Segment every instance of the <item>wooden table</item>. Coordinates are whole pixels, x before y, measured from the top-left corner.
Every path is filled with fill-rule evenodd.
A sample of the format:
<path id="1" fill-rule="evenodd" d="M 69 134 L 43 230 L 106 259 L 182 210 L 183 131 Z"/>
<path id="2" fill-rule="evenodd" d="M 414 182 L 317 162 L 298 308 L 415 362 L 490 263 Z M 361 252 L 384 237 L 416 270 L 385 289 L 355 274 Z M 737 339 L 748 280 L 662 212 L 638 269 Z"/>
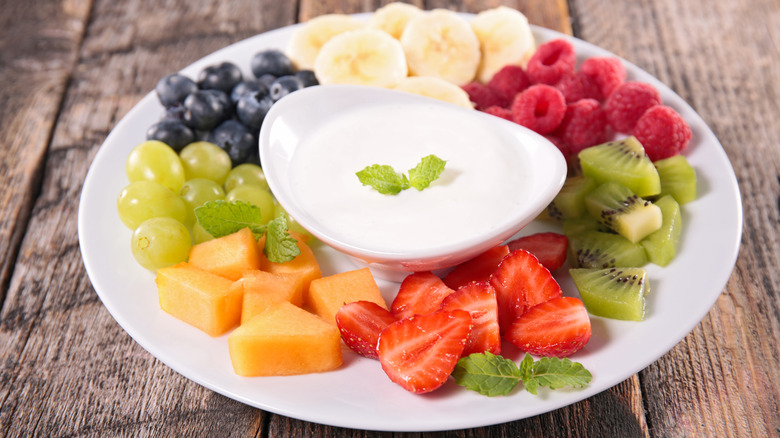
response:
<path id="1" fill-rule="evenodd" d="M 308 423 L 251 408 L 206 389 L 175 373 L 136 344 L 108 314 L 89 282 L 80 256 L 76 224 L 80 190 L 90 162 L 111 129 L 162 77 L 222 47 L 255 34 L 331 12 L 353 13 L 374 10 L 382 1 L 170 0 L 60 0 L 0 1 L 0 130 L 3 145 L 0 149 L 0 300 L 0 432 L 7 436 L 419 436 L 508 437 L 513 436 L 678 437 L 701 436 L 780 436 L 780 183 L 780 46 L 780 3 L 770 0 L 647 0 L 639 2 L 612 0 L 523 0 L 503 2 L 524 12 L 532 23 L 567 32 L 605 48 L 640 66 L 674 89 L 696 109 L 719 138 L 735 170 L 744 203 L 744 229 L 741 252 L 727 286 L 708 315 L 681 343 L 646 369 L 607 391 L 568 407 L 521 421 L 477 429 L 443 433 L 397 434 L 349 430 Z M 417 1 L 417 6 L 474 12 L 498 5 L 500 1 Z"/>

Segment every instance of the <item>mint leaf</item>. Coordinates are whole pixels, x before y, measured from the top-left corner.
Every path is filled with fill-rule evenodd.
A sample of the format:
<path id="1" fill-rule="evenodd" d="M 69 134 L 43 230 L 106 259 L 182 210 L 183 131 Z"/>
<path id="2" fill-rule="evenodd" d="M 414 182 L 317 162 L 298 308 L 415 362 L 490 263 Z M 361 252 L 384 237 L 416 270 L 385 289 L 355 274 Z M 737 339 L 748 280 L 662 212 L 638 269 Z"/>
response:
<path id="1" fill-rule="evenodd" d="M 592 374 L 581 364 L 565 358 L 544 357 L 533 363 L 533 371 L 530 379 L 524 379 L 523 383 L 526 389 L 534 395 L 538 387 L 548 387 L 551 389 L 557 389 L 565 387 L 581 388 L 587 385 L 592 379 Z"/>
<path id="2" fill-rule="evenodd" d="M 409 170 L 409 178 L 411 186 L 420 191 L 426 188 L 441 175 L 447 162 L 434 155 L 430 155 L 423 158 L 419 164 L 414 168 Z"/>
<path id="3" fill-rule="evenodd" d="M 408 188 L 409 184 L 408 178 L 404 175 L 397 173 L 391 166 L 374 164 L 356 173 L 359 180 L 363 185 L 367 185 L 372 187 L 380 193 L 385 194 L 398 194 L 399 192 Z"/>
<path id="4" fill-rule="evenodd" d="M 478 393 L 489 396 L 507 395 L 516 386 L 521 379 L 520 371 L 514 361 L 486 352 L 472 354 L 459 360 L 452 374 L 456 383 Z"/>
<path id="5" fill-rule="evenodd" d="M 266 226 L 262 221 L 262 217 L 260 208 L 250 203 L 239 201 L 230 202 L 222 200 L 217 200 L 208 202 L 194 210 L 195 215 L 199 224 L 210 234 L 216 238 L 222 237 L 240 231 L 241 229 L 249 227 L 255 236 L 255 238 L 260 238 L 265 232 Z"/>
<path id="6" fill-rule="evenodd" d="M 264 253 L 269 261 L 276 263 L 282 263 L 293 260 L 296 256 L 300 254 L 300 250 L 297 245 L 297 240 L 290 236 L 288 232 L 288 225 L 285 215 L 281 214 L 269 222 L 266 231 L 266 240 L 264 248 Z"/>

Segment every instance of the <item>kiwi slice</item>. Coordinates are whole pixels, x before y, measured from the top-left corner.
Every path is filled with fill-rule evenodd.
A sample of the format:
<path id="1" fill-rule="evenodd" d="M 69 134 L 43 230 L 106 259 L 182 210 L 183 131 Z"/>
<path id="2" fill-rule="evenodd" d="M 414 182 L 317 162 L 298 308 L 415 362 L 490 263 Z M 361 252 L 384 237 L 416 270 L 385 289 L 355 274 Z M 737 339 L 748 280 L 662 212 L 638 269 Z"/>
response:
<path id="1" fill-rule="evenodd" d="M 552 218 L 560 220 L 578 218 L 585 215 L 586 211 L 584 203 L 584 197 L 597 186 L 594 180 L 581 176 L 574 176 L 566 179 L 560 191 L 549 205 L 547 209 L 548 215 Z"/>
<path id="2" fill-rule="evenodd" d="M 585 231 L 569 237 L 569 244 L 574 266 L 585 268 L 593 268 L 602 269 L 614 267 L 640 267 L 645 265 L 648 260 L 645 250 L 640 244 L 631 242 L 619 235 L 595 231 Z"/>
<path id="3" fill-rule="evenodd" d="M 564 220 L 562 226 L 563 230 L 563 234 L 570 238 L 578 234 L 588 231 L 599 231 L 609 233 L 614 233 L 613 231 L 588 214 L 578 218 Z"/>
<path id="4" fill-rule="evenodd" d="M 671 195 L 665 195 L 654 203 L 659 207 L 662 213 L 663 219 L 660 229 L 650 234 L 639 243 L 645 250 L 650 262 L 660 266 L 667 266 L 675 256 L 682 226 L 681 213 L 679 205 Z"/>
<path id="5" fill-rule="evenodd" d="M 614 319 L 640 321 L 644 319 L 646 304 L 646 296 L 650 289 L 645 269 L 639 268 L 611 268 L 609 269 L 570 269 L 570 274 L 588 311 L 592 314 Z"/>
<path id="6" fill-rule="evenodd" d="M 656 161 L 654 164 L 659 174 L 661 185 L 661 191 L 659 196 L 668 195 L 673 196 L 677 203 L 682 204 L 695 200 L 697 196 L 697 185 L 696 172 L 683 155 L 677 155 L 672 157 Z"/>
<path id="7" fill-rule="evenodd" d="M 585 197 L 586 208 L 592 216 L 633 243 L 637 243 L 646 236 L 660 228 L 662 224 L 662 214 L 660 209 L 651 202 L 642 198 L 635 194 L 628 188 L 614 182 L 606 182 L 595 189 Z"/>
<path id="8" fill-rule="evenodd" d="M 583 174 L 599 183 L 613 181 L 625 186 L 641 197 L 656 195 L 662 190 L 658 172 L 652 162 L 647 156 L 642 145 L 634 136 L 622 140 L 610 142 L 582 150 L 578 155 Z"/>

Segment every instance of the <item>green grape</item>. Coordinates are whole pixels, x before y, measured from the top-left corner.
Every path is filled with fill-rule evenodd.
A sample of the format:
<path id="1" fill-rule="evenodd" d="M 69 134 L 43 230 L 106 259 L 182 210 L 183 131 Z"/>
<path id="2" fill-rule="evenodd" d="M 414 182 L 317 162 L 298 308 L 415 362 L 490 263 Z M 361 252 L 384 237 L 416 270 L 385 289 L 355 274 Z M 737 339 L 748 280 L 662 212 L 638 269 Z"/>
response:
<path id="1" fill-rule="evenodd" d="M 185 179 L 185 174 L 183 165 L 176 152 L 165 143 L 151 139 L 140 144 L 133 149 L 126 160 L 126 173 L 130 182 L 143 181 L 150 181 L 159 183 L 177 193 Z"/>
<path id="2" fill-rule="evenodd" d="M 306 235 L 310 237 L 309 243 L 313 242 L 317 238 L 313 235 L 302 226 L 290 215 L 286 211 L 278 202 L 275 202 L 275 209 L 274 218 L 282 214 L 286 215 L 289 230 L 297 232 Z"/>
<path id="3" fill-rule="evenodd" d="M 132 253 L 137 262 L 145 268 L 153 271 L 182 262 L 187 260 L 191 246 L 191 238 L 188 230 L 182 223 L 171 218 L 157 217 L 143 222 L 133 233 L 131 243 Z"/>
<path id="4" fill-rule="evenodd" d="M 192 228 L 192 236 L 194 244 L 197 244 L 214 239 L 214 237 L 205 230 L 199 223 L 195 222 Z"/>
<path id="5" fill-rule="evenodd" d="M 231 190 L 240 185 L 247 184 L 251 184 L 260 186 L 266 190 L 270 190 L 263 171 L 261 167 L 255 164 L 246 163 L 237 166 L 231 170 L 226 179 L 224 185 L 225 190 L 229 192 Z"/>
<path id="6" fill-rule="evenodd" d="M 183 223 L 187 217 L 187 208 L 183 200 L 175 193 L 163 185 L 149 181 L 136 181 L 122 189 L 117 200 L 117 208 L 120 219 L 129 229 L 135 229 L 143 222 L 154 217 L 168 217 Z"/>
<path id="7" fill-rule="evenodd" d="M 241 185 L 228 192 L 225 199 L 228 201 L 244 201 L 252 204 L 260 208 L 263 223 L 267 223 L 274 218 L 274 199 L 270 192 L 258 186 L 252 185 Z"/>
<path id="8" fill-rule="evenodd" d="M 204 141 L 200 141 L 189 144 L 180 151 L 180 157 L 187 179 L 202 178 L 211 180 L 220 185 L 224 183 L 226 178 L 232 167 L 232 163 L 229 154 L 214 144 Z"/>
<path id="9" fill-rule="evenodd" d="M 207 202 L 215 200 L 220 200 L 225 198 L 225 193 L 221 186 L 215 182 L 211 180 L 200 178 L 195 178 L 184 183 L 179 193 L 187 208 L 187 217 L 185 221 L 185 225 L 191 226 L 195 221 L 194 209 L 201 206 Z"/>

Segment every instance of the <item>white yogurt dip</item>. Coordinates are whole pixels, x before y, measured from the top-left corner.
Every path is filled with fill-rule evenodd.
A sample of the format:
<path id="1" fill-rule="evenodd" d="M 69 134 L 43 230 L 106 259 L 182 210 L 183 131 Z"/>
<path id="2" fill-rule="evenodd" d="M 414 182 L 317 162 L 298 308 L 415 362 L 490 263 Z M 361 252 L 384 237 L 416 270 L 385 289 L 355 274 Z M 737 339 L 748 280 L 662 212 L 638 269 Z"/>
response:
<path id="1" fill-rule="evenodd" d="M 372 105 L 368 103 L 349 111 L 341 111 L 324 122 L 297 146 L 287 175 L 294 190 L 294 201 L 316 222 L 319 229 L 346 244 L 385 253 L 400 253 L 423 248 L 431 249 L 449 246 L 506 225 L 513 212 L 528 198 L 530 158 L 517 145 L 517 139 L 478 115 L 441 105 L 402 105 L 394 104 Z M 372 164 L 386 164 L 405 174 L 431 153 L 447 161 L 444 173 L 427 188 L 421 191 L 411 188 L 396 195 L 386 195 L 360 183 L 355 173 Z"/>

